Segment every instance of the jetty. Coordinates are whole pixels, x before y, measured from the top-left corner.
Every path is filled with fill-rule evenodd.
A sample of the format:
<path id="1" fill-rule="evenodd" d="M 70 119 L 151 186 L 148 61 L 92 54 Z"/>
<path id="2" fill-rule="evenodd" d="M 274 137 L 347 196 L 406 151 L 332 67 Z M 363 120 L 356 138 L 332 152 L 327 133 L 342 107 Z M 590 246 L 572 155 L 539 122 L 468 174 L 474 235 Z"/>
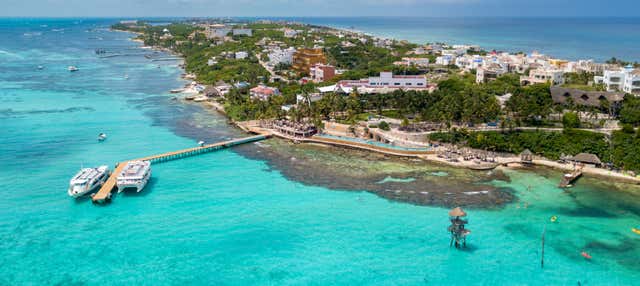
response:
<path id="1" fill-rule="evenodd" d="M 211 152 L 222 149 L 228 148 L 239 145 L 263 140 L 268 138 L 272 135 L 266 133 L 261 134 L 248 137 L 230 140 L 202 146 L 164 153 L 120 162 L 116 166 L 116 167 L 110 176 L 97 193 L 92 196 L 92 201 L 95 203 L 105 203 L 111 200 L 113 190 L 116 186 L 116 180 L 128 162 L 133 161 L 148 161 L 151 163 L 158 163 L 185 158 Z"/>
<path id="2" fill-rule="evenodd" d="M 559 185 L 560 188 L 566 188 L 571 187 L 572 183 L 580 177 L 581 177 L 582 173 L 582 168 L 580 167 L 571 172 L 571 173 L 564 174 Z"/>

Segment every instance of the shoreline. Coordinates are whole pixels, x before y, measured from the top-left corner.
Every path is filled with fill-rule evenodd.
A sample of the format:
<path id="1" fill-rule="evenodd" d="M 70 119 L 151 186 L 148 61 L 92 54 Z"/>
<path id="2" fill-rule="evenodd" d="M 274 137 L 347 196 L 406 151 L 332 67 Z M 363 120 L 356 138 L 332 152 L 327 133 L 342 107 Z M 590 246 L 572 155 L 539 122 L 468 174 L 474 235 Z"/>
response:
<path id="1" fill-rule="evenodd" d="M 452 167 L 479 171 L 482 170 L 490 170 L 498 168 L 513 168 L 522 170 L 523 167 L 517 154 L 512 154 L 508 157 L 502 157 L 496 158 L 496 162 L 488 166 L 480 164 L 476 164 L 472 161 L 466 161 L 452 162 L 443 158 L 439 158 L 434 151 L 429 151 L 433 154 L 409 154 L 396 150 L 374 146 L 363 146 L 353 142 L 338 140 L 331 142 L 326 140 L 293 138 L 279 133 L 272 130 L 259 130 L 240 122 L 233 121 L 226 113 L 223 106 L 217 102 L 213 101 L 205 101 L 201 102 L 194 102 L 214 110 L 225 116 L 235 127 L 248 133 L 261 134 L 267 133 L 280 138 L 294 142 L 310 144 L 320 144 L 331 147 L 352 148 L 394 156 L 398 156 L 408 158 L 416 158 L 424 160 L 428 162 L 443 164 Z M 590 167 L 585 167 L 582 172 L 586 175 L 612 179 L 629 184 L 640 184 L 640 178 L 636 177 L 632 177 L 625 174 L 603 169 Z M 574 166 L 570 164 L 563 164 L 547 159 L 536 159 L 532 161 L 531 165 L 544 167 L 561 171 L 574 171 Z M 166 48 L 157 46 L 144 46 L 144 41 L 133 38 L 129 39 L 135 42 L 142 43 L 141 48 L 147 47 L 158 51 L 165 52 L 180 58 L 182 63 L 187 63 L 183 55 Z M 350 32 L 349 30 L 325 26 L 313 25 L 332 30 Z M 111 29 L 115 31 L 124 32 L 140 35 L 144 33 L 139 32 L 126 31 Z M 185 80 L 186 71 L 184 66 L 178 66 L 184 72 L 180 79 Z M 196 83 L 201 84 L 195 79 Z"/>

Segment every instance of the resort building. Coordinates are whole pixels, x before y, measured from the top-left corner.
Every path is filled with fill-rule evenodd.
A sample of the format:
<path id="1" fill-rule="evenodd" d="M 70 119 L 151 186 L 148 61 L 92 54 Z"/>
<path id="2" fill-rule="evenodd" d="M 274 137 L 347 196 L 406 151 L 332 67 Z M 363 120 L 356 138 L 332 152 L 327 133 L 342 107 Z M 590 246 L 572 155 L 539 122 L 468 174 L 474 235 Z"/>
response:
<path id="1" fill-rule="evenodd" d="M 564 73 L 562 70 L 554 69 L 534 69 L 529 72 L 529 76 L 521 76 L 520 81 L 522 85 L 551 83 L 551 85 L 559 85 L 564 83 Z"/>
<path id="2" fill-rule="evenodd" d="M 289 38 L 295 38 L 297 36 L 298 32 L 296 30 L 285 28 L 284 31 L 284 37 Z"/>
<path id="3" fill-rule="evenodd" d="M 320 48 L 308 48 L 306 49 L 300 49 L 296 51 L 293 55 L 293 60 L 292 69 L 299 73 L 308 73 L 311 67 L 315 64 L 322 64 L 326 62 L 326 58 L 322 49 Z"/>
<path id="4" fill-rule="evenodd" d="M 481 56 L 475 55 L 472 56 L 468 55 L 464 55 L 466 56 L 457 57 L 455 60 L 455 65 L 462 69 L 466 70 L 477 69 L 484 64 L 484 60 Z"/>
<path id="5" fill-rule="evenodd" d="M 401 66 L 411 66 L 424 67 L 428 67 L 429 63 L 429 59 L 427 58 L 415 58 L 405 57 L 400 61 L 394 62 L 394 65 Z"/>
<path id="6" fill-rule="evenodd" d="M 564 104 L 570 101 L 579 106 L 584 106 L 600 108 L 602 106 L 602 102 L 605 101 L 609 103 L 609 107 L 612 110 L 618 110 L 622 103 L 625 94 L 621 92 L 593 91 L 586 91 L 578 89 L 566 88 L 554 86 L 550 90 L 553 102 L 556 104 Z"/>
<path id="7" fill-rule="evenodd" d="M 608 91 L 622 91 L 636 95 L 640 95 L 640 69 L 634 69 L 631 65 L 623 68 L 611 70 L 604 70 L 604 77 L 595 77 L 594 80 L 597 83 L 603 83 L 606 87 Z"/>
<path id="8" fill-rule="evenodd" d="M 245 51 L 240 51 L 235 53 L 235 59 L 246 59 L 248 57 L 248 53 Z"/>
<path id="9" fill-rule="evenodd" d="M 263 101 L 267 100 L 272 96 L 281 94 L 277 88 L 270 87 L 263 85 L 258 85 L 258 86 L 251 89 L 250 90 L 250 97 L 253 99 L 257 99 Z"/>
<path id="10" fill-rule="evenodd" d="M 423 75 L 394 75 L 390 72 L 381 72 L 379 77 L 370 77 L 366 79 L 356 80 L 343 80 L 337 83 L 335 86 L 320 88 L 321 92 L 327 89 L 333 89 L 334 92 L 343 93 L 349 93 L 355 89 L 359 92 L 364 93 L 389 93 L 398 90 L 430 91 L 434 89 L 433 85 L 428 87 L 426 77 Z"/>
<path id="11" fill-rule="evenodd" d="M 330 80 L 335 76 L 336 72 L 336 70 L 334 66 L 322 64 L 316 64 L 310 67 L 310 76 L 312 81 L 318 83 Z"/>
<path id="12" fill-rule="evenodd" d="M 293 60 L 293 56 L 296 51 L 295 48 L 291 47 L 290 48 L 284 49 L 277 48 L 272 50 L 268 53 L 269 60 L 269 64 L 273 66 L 280 64 L 288 64 L 288 65 L 292 64 Z"/>
<path id="13" fill-rule="evenodd" d="M 223 26 L 217 25 L 213 25 L 208 27 L 205 29 L 205 36 L 209 39 L 214 39 L 223 38 L 227 36 L 232 30 L 233 29 L 225 27 L 222 25 Z"/>
<path id="14" fill-rule="evenodd" d="M 505 74 L 509 71 L 508 70 L 502 66 L 496 63 L 492 63 L 484 67 L 479 67 L 476 72 L 476 83 L 485 83 L 489 81 L 492 81 L 496 79 L 500 76 Z"/>
<path id="15" fill-rule="evenodd" d="M 447 66 L 451 65 L 455 63 L 455 59 L 453 56 L 449 55 L 444 55 L 442 56 L 438 56 L 436 59 L 436 64 L 439 65 Z"/>

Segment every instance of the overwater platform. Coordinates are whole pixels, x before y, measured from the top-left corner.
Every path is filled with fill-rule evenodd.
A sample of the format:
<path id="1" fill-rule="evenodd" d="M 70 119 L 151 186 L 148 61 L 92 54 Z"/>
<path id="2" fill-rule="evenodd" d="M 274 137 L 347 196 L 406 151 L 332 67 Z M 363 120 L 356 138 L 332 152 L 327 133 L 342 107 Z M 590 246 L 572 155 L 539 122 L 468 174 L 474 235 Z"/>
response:
<path id="1" fill-rule="evenodd" d="M 266 133 L 258 135 L 242 138 L 225 141 L 207 145 L 170 152 L 125 161 L 118 163 L 110 176 L 97 193 L 92 196 L 92 201 L 95 203 L 105 203 L 111 200 L 112 193 L 116 185 L 116 179 L 128 162 L 133 161 L 148 161 L 151 163 L 159 163 L 198 155 L 243 144 L 259 141 L 269 138 L 271 135 Z"/>

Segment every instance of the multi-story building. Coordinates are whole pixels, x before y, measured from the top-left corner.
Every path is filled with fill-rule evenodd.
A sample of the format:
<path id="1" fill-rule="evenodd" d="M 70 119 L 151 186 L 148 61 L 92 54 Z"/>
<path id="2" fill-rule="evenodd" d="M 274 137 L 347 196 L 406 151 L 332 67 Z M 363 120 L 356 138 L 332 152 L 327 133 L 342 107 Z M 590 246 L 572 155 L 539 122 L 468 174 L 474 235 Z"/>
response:
<path id="1" fill-rule="evenodd" d="M 245 51 L 239 51 L 235 53 L 235 59 L 246 59 L 248 57 L 248 53 Z"/>
<path id="2" fill-rule="evenodd" d="M 415 58 L 405 57 L 400 61 L 394 62 L 394 65 L 403 66 L 409 66 L 428 67 L 429 63 L 429 59 L 427 58 Z"/>
<path id="3" fill-rule="evenodd" d="M 286 28 L 285 30 L 284 28 L 284 37 L 291 38 L 295 38 L 297 36 L 298 32 L 295 30 Z"/>
<path id="4" fill-rule="evenodd" d="M 481 56 L 475 55 L 472 56 L 468 55 L 464 55 L 466 56 L 457 57 L 455 60 L 455 65 L 462 69 L 467 70 L 476 69 L 481 66 L 483 65 L 484 60 Z"/>
<path id="5" fill-rule="evenodd" d="M 312 81 L 317 83 L 322 82 L 329 80 L 330 80 L 334 77 L 336 73 L 334 72 L 336 71 L 334 66 L 322 64 L 316 64 L 310 67 L 310 76 Z"/>
<path id="6" fill-rule="evenodd" d="M 562 70 L 554 69 L 546 69 L 540 68 L 542 69 L 535 69 L 530 71 L 528 76 L 521 76 L 520 81 L 522 85 L 536 84 L 551 83 L 551 85 L 559 85 L 564 83 L 564 73 Z"/>
<path id="7" fill-rule="evenodd" d="M 334 91 L 339 92 L 347 93 L 355 89 L 359 92 L 366 93 L 388 93 L 398 89 L 405 90 L 416 90 L 421 91 L 430 90 L 434 87 L 427 85 L 427 81 L 425 75 L 393 75 L 392 72 L 381 72 L 379 77 L 371 77 L 359 80 L 344 80 L 337 83 L 333 88 Z"/>
<path id="8" fill-rule="evenodd" d="M 250 97 L 253 99 L 257 99 L 263 101 L 267 100 L 272 96 L 281 94 L 277 88 L 270 87 L 263 85 L 258 85 L 258 86 L 251 89 L 250 90 Z"/>
<path id="9" fill-rule="evenodd" d="M 292 64 L 293 60 L 293 56 L 296 51 L 296 49 L 292 47 L 289 48 L 285 49 L 282 49 L 278 48 L 271 50 L 272 51 L 268 54 L 269 60 L 269 64 L 274 66 L 282 63 L 283 64 Z"/>
<path id="10" fill-rule="evenodd" d="M 450 55 L 445 55 L 441 56 L 438 56 L 436 59 L 436 64 L 438 65 L 442 65 L 446 66 L 451 65 L 455 63 L 455 57 L 454 57 Z"/>
<path id="11" fill-rule="evenodd" d="M 476 76 L 476 83 L 483 83 L 497 79 L 500 76 L 507 73 L 508 72 L 506 68 L 496 63 L 492 63 L 484 67 L 480 67 L 477 69 Z"/>
<path id="12" fill-rule="evenodd" d="M 638 95 L 640 95 L 640 69 L 634 69 L 631 65 L 626 67 L 617 69 L 609 70 L 605 70 L 603 77 L 595 77 L 594 79 L 596 83 L 601 83 L 605 85 L 608 91 L 621 91 Z"/>
<path id="13" fill-rule="evenodd" d="M 243 28 L 241 29 L 233 29 L 233 35 L 236 36 L 240 36 L 242 35 L 251 37 L 252 35 L 252 31 L 251 29 L 247 29 Z"/>
<path id="14" fill-rule="evenodd" d="M 307 73 L 310 71 L 310 67 L 315 64 L 322 64 L 326 62 L 326 58 L 322 49 L 320 48 L 308 48 L 297 50 L 293 55 L 293 60 L 292 69 L 299 73 Z"/>

